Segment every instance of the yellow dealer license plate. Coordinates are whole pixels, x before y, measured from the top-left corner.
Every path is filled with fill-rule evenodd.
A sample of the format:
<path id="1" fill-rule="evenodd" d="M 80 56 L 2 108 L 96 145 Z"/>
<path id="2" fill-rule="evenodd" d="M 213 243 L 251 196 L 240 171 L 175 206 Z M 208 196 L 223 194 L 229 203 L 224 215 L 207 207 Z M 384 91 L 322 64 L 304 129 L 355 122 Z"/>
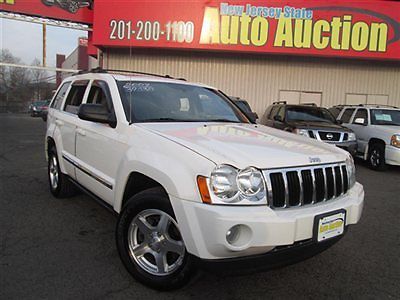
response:
<path id="1" fill-rule="evenodd" d="M 337 210 L 339 211 L 331 212 L 326 214 L 320 215 L 315 217 L 314 230 L 314 238 L 319 242 L 341 235 L 344 233 L 346 218 L 346 210 Z"/>

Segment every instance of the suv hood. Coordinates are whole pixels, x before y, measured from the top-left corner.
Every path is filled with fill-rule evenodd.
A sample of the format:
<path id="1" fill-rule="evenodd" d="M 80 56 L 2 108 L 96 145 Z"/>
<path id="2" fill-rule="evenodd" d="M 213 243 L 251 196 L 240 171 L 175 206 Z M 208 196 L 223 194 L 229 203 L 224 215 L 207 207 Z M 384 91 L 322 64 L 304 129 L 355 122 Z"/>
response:
<path id="1" fill-rule="evenodd" d="M 244 168 L 249 166 L 253 166 L 261 169 L 300 166 L 322 163 L 330 163 L 344 161 L 347 156 L 346 152 L 334 146 L 290 133 L 261 125 L 248 124 L 218 123 L 141 123 L 136 125 L 144 129 L 175 142 L 207 158 L 217 164 L 230 164 L 238 168 Z"/>
<path id="2" fill-rule="evenodd" d="M 293 127 L 304 129 L 324 130 L 335 131 L 347 132 L 351 132 L 353 131 L 339 124 L 332 123 L 318 122 L 300 121 L 296 121 L 294 122 L 288 122 L 289 125 Z"/>

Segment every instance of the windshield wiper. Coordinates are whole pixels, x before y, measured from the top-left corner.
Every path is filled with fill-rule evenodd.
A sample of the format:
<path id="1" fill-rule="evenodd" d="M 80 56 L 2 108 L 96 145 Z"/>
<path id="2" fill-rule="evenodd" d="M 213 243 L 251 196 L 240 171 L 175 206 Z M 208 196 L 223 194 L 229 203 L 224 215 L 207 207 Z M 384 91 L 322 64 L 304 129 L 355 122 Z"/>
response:
<path id="1" fill-rule="evenodd" d="M 183 119 L 177 119 L 168 117 L 164 117 L 162 118 L 157 118 L 141 120 L 140 122 L 197 122 L 197 120 Z"/>
<path id="2" fill-rule="evenodd" d="M 241 123 L 243 122 L 232 120 L 226 119 L 220 118 L 222 119 L 216 119 L 204 120 L 204 122 L 222 122 L 237 123 Z"/>

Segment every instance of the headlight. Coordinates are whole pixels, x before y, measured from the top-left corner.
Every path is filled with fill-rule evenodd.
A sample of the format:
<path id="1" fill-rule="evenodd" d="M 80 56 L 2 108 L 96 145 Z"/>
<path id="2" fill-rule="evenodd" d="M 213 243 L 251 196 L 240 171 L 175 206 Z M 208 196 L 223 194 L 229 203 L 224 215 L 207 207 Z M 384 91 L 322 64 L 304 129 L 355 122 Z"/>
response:
<path id="1" fill-rule="evenodd" d="M 237 170 L 229 165 L 220 165 L 222 166 L 217 166 L 211 174 L 210 179 L 210 187 L 212 192 L 219 198 L 227 202 L 231 202 L 238 193 L 238 189 L 236 181 L 237 175 Z"/>
<path id="2" fill-rule="evenodd" d="M 349 181 L 349 189 L 353 187 L 356 182 L 355 168 L 354 161 L 352 156 L 350 156 L 346 159 L 347 173 L 348 171 Z"/>
<path id="3" fill-rule="evenodd" d="M 308 131 L 309 130 L 303 129 L 295 129 L 293 132 L 299 135 L 306 136 L 306 137 L 310 137 Z"/>
<path id="4" fill-rule="evenodd" d="M 352 133 L 348 133 L 348 141 L 355 141 L 356 140 L 356 136 L 355 133 L 354 133 L 350 132 Z"/>
<path id="5" fill-rule="evenodd" d="M 255 205 L 267 204 L 265 182 L 262 173 L 257 169 L 253 167 L 248 167 L 242 170 L 238 170 L 232 166 L 226 165 L 220 165 L 215 168 L 211 174 L 209 181 L 210 199 L 212 204 L 229 204 L 244 205 L 257 204 Z M 202 193 L 202 189 L 199 185 L 200 192 Z M 203 194 L 202 197 L 204 199 Z"/>
<path id="6" fill-rule="evenodd" d="M 395 147 L 400 148 L 400 135 L 398 134 L 396 134 L 392 136 L 391 139 L 391 145 Z"/>
<path id="7" fill-rule="evenodd" d="M 33 110 L 36 111 L 37 109 L 37 107 L 33 107 Z"/>

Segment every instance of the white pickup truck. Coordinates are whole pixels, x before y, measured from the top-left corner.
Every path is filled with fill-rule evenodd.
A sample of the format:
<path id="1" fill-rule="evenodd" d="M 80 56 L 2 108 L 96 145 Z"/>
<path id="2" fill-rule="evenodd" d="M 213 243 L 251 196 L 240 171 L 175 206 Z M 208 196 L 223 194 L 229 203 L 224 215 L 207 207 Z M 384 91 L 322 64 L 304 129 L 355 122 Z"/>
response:
<path id="1" fill-rule="evenodd" d="M 343 125 L 353 130 L 356 134 L 358 143 L 357 148 L 358 156 L 363 159 L 368 161 L 371 168 L 375 170 L 384 170 L 387 164 L 400 166 L 400 109 L 394 106 L 380 105 L 365 105 L 361 104 L 356 106 L 337 106 L 332 109 L 339 110 L 337 117 L 339 121 L 343 121 Z"/>
<path id="2" fill-rule="evenodd" d="M 154 288 L 163 290 L 179 288 L 188 282 L 198 267 L 241 266 L 270 268 L 302 260 L 326 249 L 343 236 L 349 226 L 358 222 L 362 213 L 364 197 L 363 187 L 355 181 L 355 168 L 351 155 L 333 146 L 279 130 L 251 123 L 229 98 L 216 89 L 205 85 L 162 77 L 136 74 L 122 75 L 102 70 L 97 70 L 64 79 L 51 103 L 48 114 L 46 145 L 50 191 L 56 197 L 72 196 L 77 186 L 119 214 L 116 232 L 116 242 L 121 259 L 128 271 L 139 281 Z"/>

